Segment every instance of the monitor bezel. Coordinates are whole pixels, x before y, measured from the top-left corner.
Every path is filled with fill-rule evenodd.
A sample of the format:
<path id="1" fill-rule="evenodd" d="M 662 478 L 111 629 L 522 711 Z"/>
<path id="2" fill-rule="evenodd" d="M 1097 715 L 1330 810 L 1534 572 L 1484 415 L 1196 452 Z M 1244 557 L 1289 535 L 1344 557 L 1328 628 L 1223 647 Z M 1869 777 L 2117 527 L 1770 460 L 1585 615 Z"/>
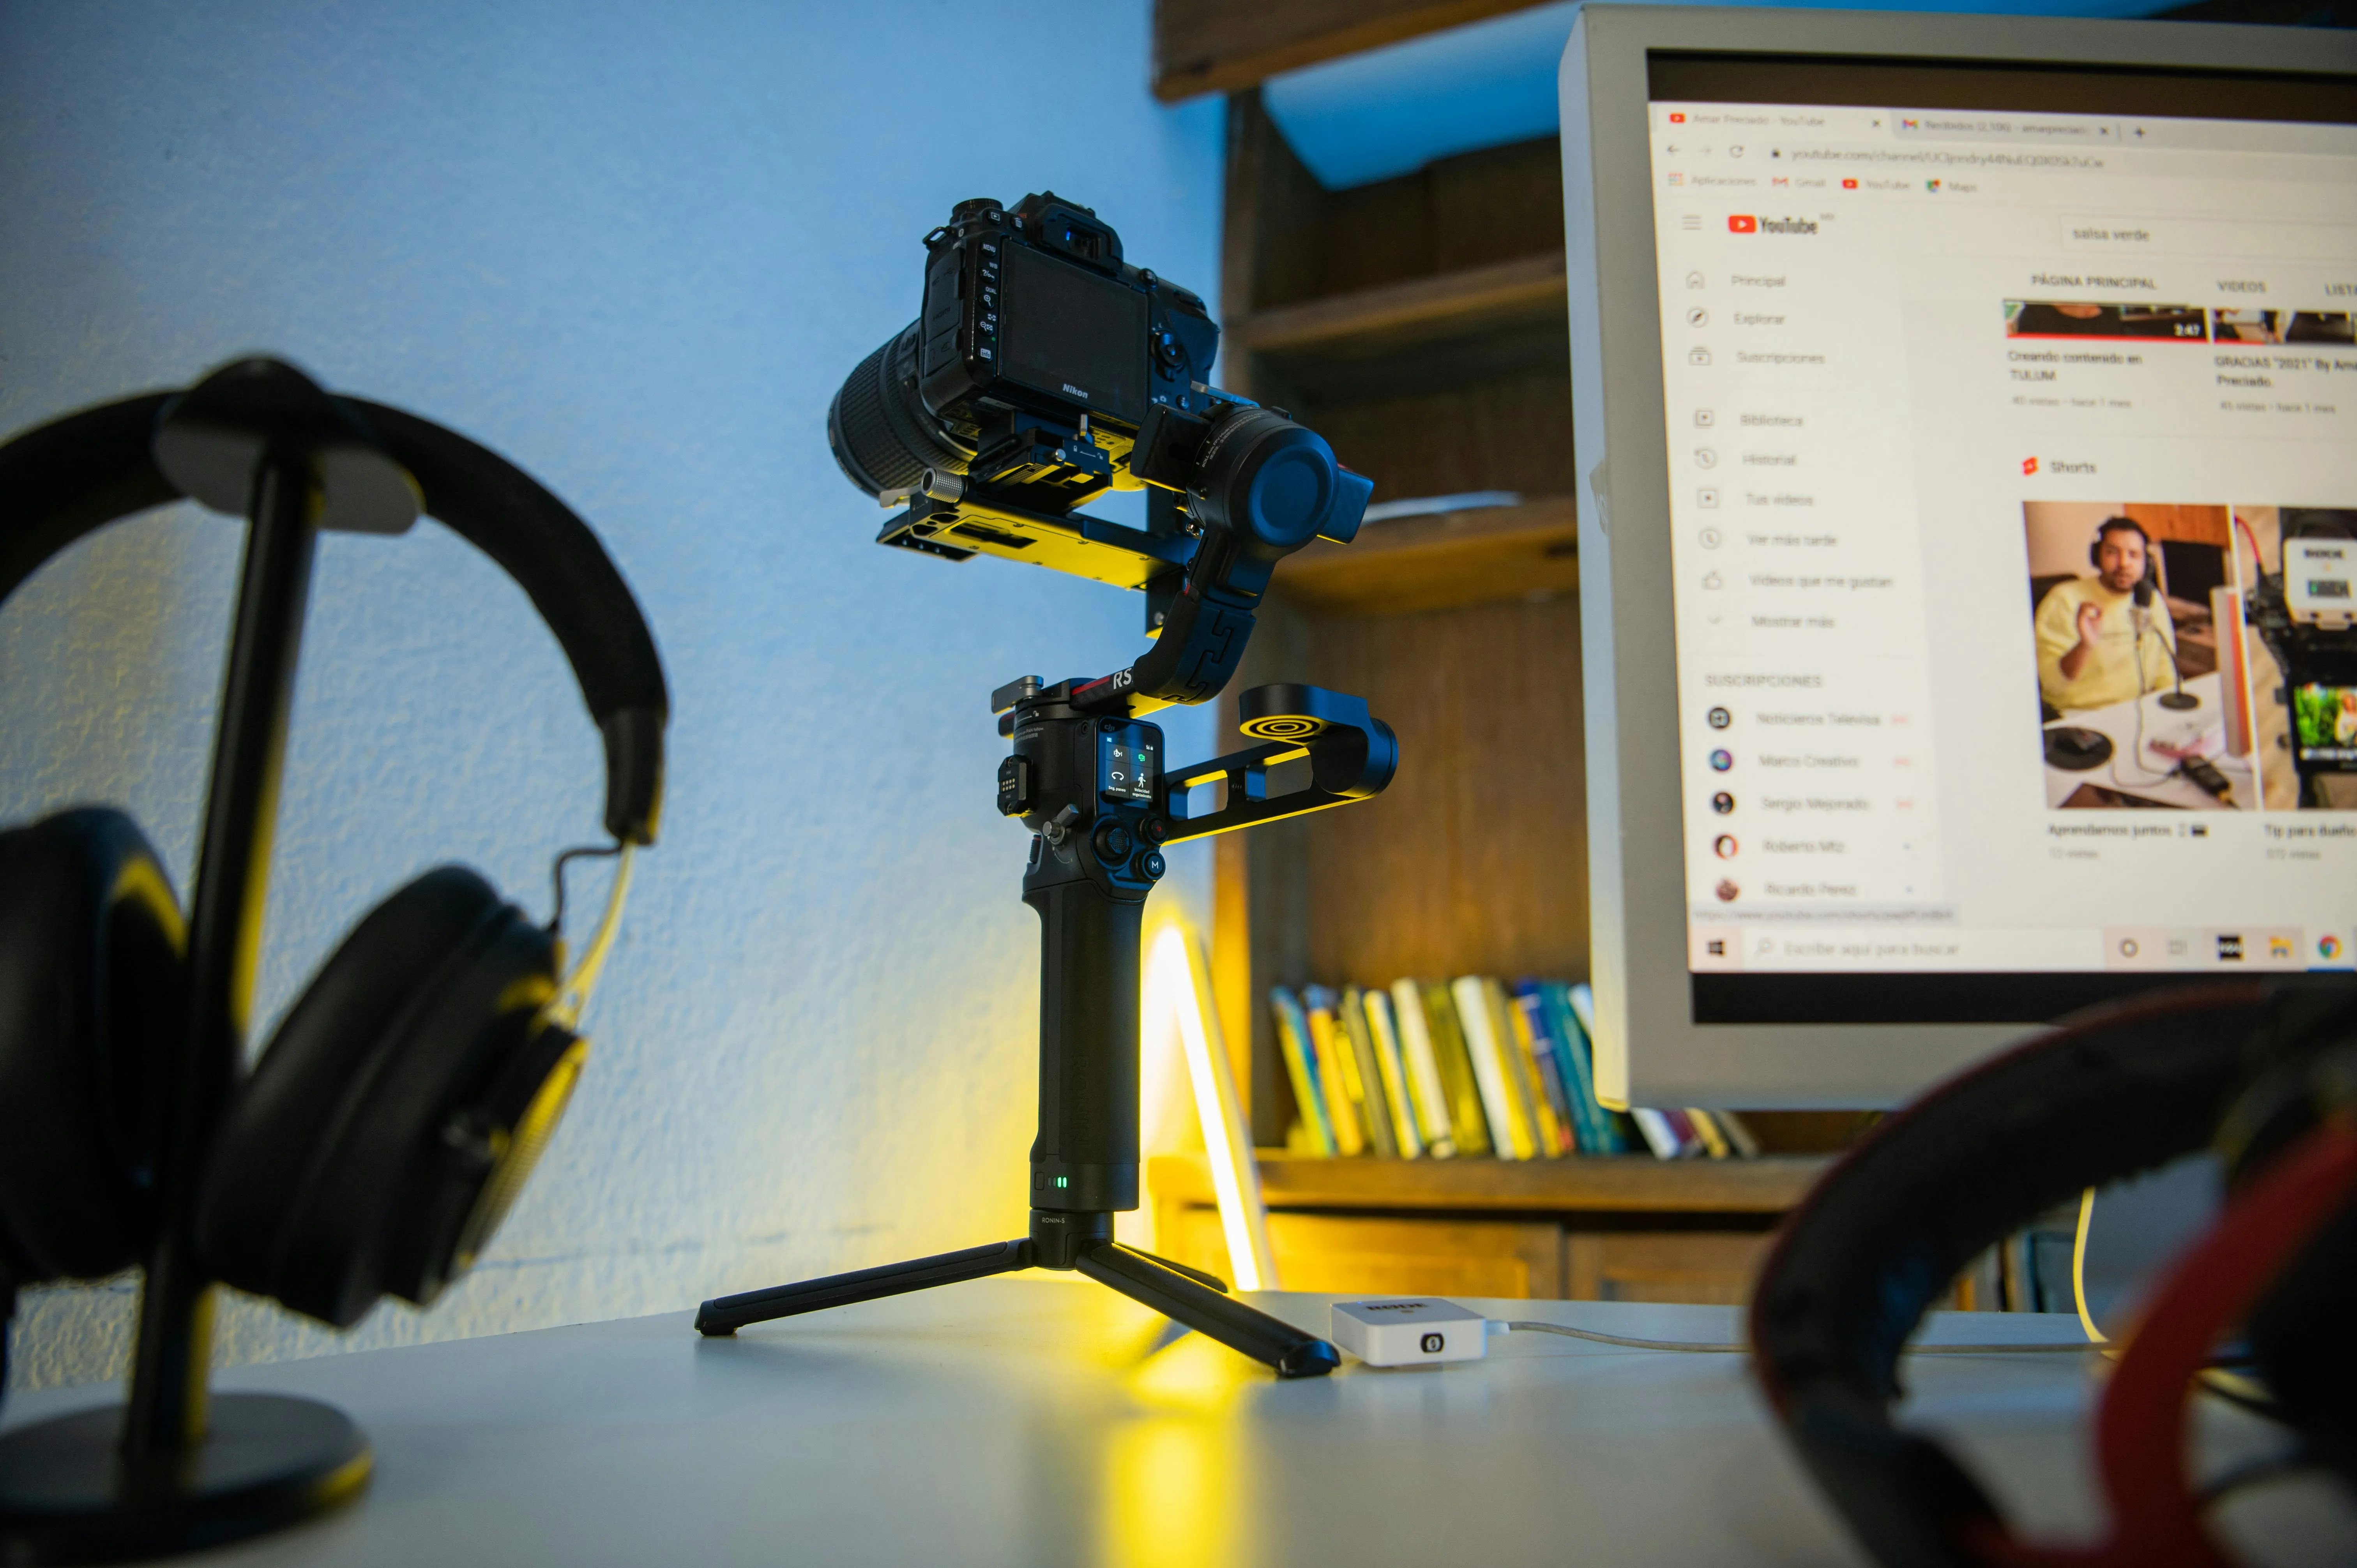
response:
<path id="1" fill-rule="evenodd" d="M 2335 30 L 2183 23 L 1806 10 L 1587 5 L 1577 14 L 1559 76 L 1581 574 L 1596 1062 L 1598 1093 L 1619 1103 L 1753 1107 L 1890 1106 L 2038 1026 L 2027 1024 L 1695 1024 L 1689 960 L 1684 823 L 1677 737 L 1667 448 L 1649 113 L 1651 57 L 1657 52 L 2053 66 L 2093 61 L 2110 69 L 2357 75 L 2357 38 Z"/>

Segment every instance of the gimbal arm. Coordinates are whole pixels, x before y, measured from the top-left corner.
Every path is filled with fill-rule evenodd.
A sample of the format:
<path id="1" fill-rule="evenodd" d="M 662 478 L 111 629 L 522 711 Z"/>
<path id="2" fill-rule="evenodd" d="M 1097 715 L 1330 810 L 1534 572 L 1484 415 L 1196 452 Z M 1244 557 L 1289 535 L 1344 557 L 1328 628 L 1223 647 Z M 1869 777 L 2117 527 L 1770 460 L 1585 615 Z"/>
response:
<path id="1" fill-rule="evenodd" d="M 1253 688 L 1240 698 L 1241 726 L 1248 736 L 1281 737 L 1193 766 L 1167 768 L 1159 788 L 1159 807 L 1171 824 L 1167 842 L 1173 843 L 1236 830 L 1366 799 L 1388 787 L 1399 757 L 1395 736 L 1387 725 L 1371 716 L 1364 700 L 1311 686 L 1286 683 Z M 1306 757 L 1311 764 L 1311 785 L 1272 799 L 1266 795 L 1268 768 Z M 1227 802 L 1219 810 L 1196 819 L 1186 814 L 1187 797 L 1192 789 L 1224 779 Z"/>
<path id="2" fill-rule="evenodd" d="M 1278 562 L 1318 536 L 1344 544 L 1354 538 L 1372 488 L 1370 479 L 1341 467 L 1325 441 L 1282 413 L 1234 400 L 1201 419 L 1157 404 L 1142 428 L 1128 460 L 1131 473 L 1145 483 L 1187 496 L 1189 529 L 1200 538 L 1154 648 L 1127 669 L 1076 688 L 1069 700 L 1080 711 L 1139 715 L 1167 705 L 1200 703 L 1218 695 L 1234 673 L 1253 629 L 1254 611 Z"/>

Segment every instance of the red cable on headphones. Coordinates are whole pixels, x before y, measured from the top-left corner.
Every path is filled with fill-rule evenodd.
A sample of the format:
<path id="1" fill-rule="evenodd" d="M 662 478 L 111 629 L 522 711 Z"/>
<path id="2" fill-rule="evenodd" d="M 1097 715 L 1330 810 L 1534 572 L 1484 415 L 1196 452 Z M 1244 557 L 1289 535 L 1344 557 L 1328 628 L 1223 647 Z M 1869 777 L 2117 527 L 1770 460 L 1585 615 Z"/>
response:
<path id="1" fill-rule="evenodd" d="M 2024 1542 L 1998 1527 L 1987 1528 L 1974 1544 L 1989 1561 L 2024 1568 L 2232 1568 L 2233 1563 L 2212 1538 L 2186 1467 L 2188 1408 L 2193 1383 L 2220 1338 L 2247 1314 L 2309 1239 L 2357 1196 L 2357 1118 L 2343 1115 L 2311 1131 L 2238 1194 L 2206 1236 L 2171 1266 L 2154 1305 L 2137 1328 L 2104 1395 L 2098 1416 L 2098 1463 L 2113 1520 L 2112 1535 L 2098 1548 L 2060 1548 Z"/>

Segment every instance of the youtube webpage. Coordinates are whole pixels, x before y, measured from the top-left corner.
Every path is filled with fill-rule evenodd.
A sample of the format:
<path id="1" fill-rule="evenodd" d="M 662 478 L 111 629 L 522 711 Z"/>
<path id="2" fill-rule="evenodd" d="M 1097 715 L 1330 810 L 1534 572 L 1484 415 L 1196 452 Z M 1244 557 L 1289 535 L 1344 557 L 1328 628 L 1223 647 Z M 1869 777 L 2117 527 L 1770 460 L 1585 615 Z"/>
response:
<path id="1" fill-rule="evenodd" d="M 2357 931 L 2357 130 L 2340 124 L 1658 100 L 1650 109 L 1669 463 L 1691 972 L 1698 976 L 1788 972 L 2240 972 L 2352 968 Z"/>

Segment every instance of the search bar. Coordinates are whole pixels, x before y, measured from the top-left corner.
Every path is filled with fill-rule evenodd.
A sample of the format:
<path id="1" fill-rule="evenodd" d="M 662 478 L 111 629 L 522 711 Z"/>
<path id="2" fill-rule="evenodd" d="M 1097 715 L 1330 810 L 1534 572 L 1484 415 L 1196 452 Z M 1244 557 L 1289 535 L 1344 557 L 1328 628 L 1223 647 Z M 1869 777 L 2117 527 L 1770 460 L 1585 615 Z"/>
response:
<path id="1" fill-rule="evenodd" d="M 2323 223 L 2309 224 L 2228 220 L 2116 218 L 2105 216 L 2065 218 L 2060 224 L 2059 241 L 2070 250 L 2124 257 L 2141 255 L 2191 255 L 2280 260 L 2343 260 L 2357 252 L 2357 225 Z"/>

